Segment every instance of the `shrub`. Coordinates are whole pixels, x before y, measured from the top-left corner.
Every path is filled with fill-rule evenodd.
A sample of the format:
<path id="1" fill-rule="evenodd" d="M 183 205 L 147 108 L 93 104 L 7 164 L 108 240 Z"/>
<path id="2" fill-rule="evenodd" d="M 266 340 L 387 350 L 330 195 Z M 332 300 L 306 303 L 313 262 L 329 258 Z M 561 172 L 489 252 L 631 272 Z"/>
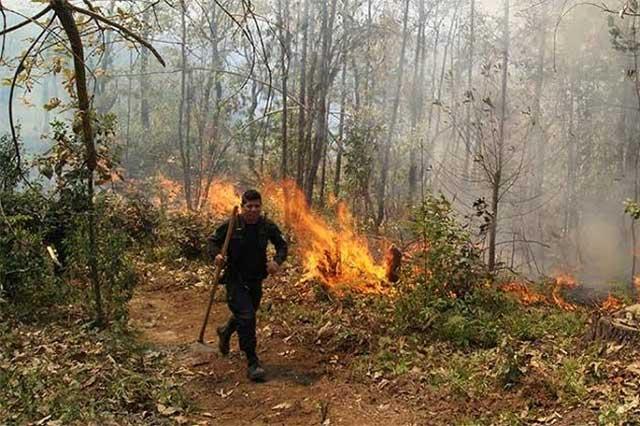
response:
<path id="1" fill-rule="evenodd" d="M 437 197 L 429 196 L 417 210 L 412 225 L 416 242 L 411 267 L 417 275 L 413 286 L 406 283 L 396 304 L 396 323 L 402 331 L 420 331 L 438 339 L 449 340 L 462 347 L 476 346 L 491 347 L 497 345 L 498 327 L 496 316 L 509 305 L 508 301 L 501 293 L 481 287 L 486 281 L 487 273 L 481 261 L 479 252 L 472 242 L 469 233 L 457 222 L 449 202 L 443 196 Z"/>
<path id="2" fill-rule="evenodd" d="M 207 240 L 213 231 L 213 225 L 199 212 L 182 211 L 169 213 L 160 223 L 157 234 L 160 250 L 157 254 L 160 260 L 173 261 L 178 258 L 185 258 L 191 260 L 207 258 Z"/>
<path id="3" fill-rule="evenodd" d="M 453 294 L 459 297 L 470 291 L 483 282 L 488 276 L 486 269 L 481 259 L 481 253 L 471 240 L 471 236 L 467 230 L 468 226 L 461 225 L 458 221 L 449 202 L 442 195 L 438 197 L 428 196 L 420 207 L 415 210 L 412 226 L 413 234 L 416 241 L 412 264 L 414 272 L 419 272 L 419 279 L 422 284 L 437 288 L 444 294 Z"/>
<path id="4" fill-rule="evenodd" d="M 18 191 L 19 174 L 16 166 L 14 148 L 8 137 L 2 136 L 0 140 L 0 218 L 2 225 L 0 229 L 0 297 L 12 307 L 20 307 L 15 310 L 25 317 L 57 300 L 60 295 L 58 284 L 53 274 L 52 262 L 47 253 L 46 246 L 43 241 L 48 229 L 42 219 L 46 214 L 48 206 L 46 201 L 40 193 L 40 188 L 36 185 L 22 191 Z"/>
<path id="5" fill-rule="evenodd" d="M 106 317 L 118 321 L 127 320 L 127 304 L 131 297 L 138 279 L 130 252 L 134 241 L 127 233 L 127 229 L 122 226 L 123 220 L 120 210 L 113 208 L 113 197 L 107 193 L 98 197 L 95 205 L 97 233 L 98 257 L 98 274 L 102 289 L 102 299 L 103 307 Z M 78 280 L 83 283 L 89 283 L 89 265 L 88 216 L 80 215 L 75 218 L 73 231 L 65 241 L 65 247 L 70 256 L 69 268 L 67 272 L 67 277 L 72 280 Z M 94 307 L 85 305 L 95 303 L 93 298 L 83 298 L 90 301 L 82 307 L 91 313 Z"/>

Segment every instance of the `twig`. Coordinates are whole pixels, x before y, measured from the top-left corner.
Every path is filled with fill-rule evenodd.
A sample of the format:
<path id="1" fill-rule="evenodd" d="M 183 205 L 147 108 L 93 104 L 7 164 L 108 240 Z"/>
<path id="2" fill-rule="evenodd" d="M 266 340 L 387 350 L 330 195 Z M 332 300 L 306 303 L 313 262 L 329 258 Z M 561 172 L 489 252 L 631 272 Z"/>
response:
<path id="1" fill-rule="evenodd" d="M 99 14 L 86 9 L 84 9 L 74 5 L 70 5 L 72 9 L 77 12 L 93 18 L 121 31 L 124 34 L 132 38 L 136 41 L 144 46 L 151 51 L 159 62 L 164 66 L 167 65 L 162 57 L 153 46 L 142 38 L 125 27 Z"/>
<path id="2" fill-rule="evenodd" d="M 8 104 L 9 120 L 13 144 L 14 146 L 16 158 L 16 166 L 18 173 L 22 175 L 21 168 L 21 158 L 20 149 L 16 132 L 13 114 L 13 99 L 17 82 L 17 78 L 24 69 L 24 64 L 26 59 L 34 48 L 39 42 L 43 35 L 47 33 L 55 18 L 53 16 L 38 36 L 29 47 L 26 52 L 22 57 L 20 62 L 13 77 L 11 85 Z"/>
<path id="3" fill-rule="evenodd" d="M 42 11 L 30 18 L 28 18 L 24 21 L 9 28 L 0 31 L 0 36 L 3 36 L 9 33 L 29 24 L 30 23 L 35 21 L 46 14 L 51 10 L 51 6 L 48 6 L 42 10 Z M 4 9 L 0 3 L 0 9 L 2 9 L 2 13 L 4 17 Z M 6 16 L 5 18 L 5 25 L 6 23 Z"/>
<path id="4" fill-rule="evenodd" d="M 7 26 L 7 19 L 5 11 L 1 0 L 0 1 L 0 12 L 2 15 L 2 19 L 3 31 L 5 31 Z M 2 39 L 2 43 L 0 49 L 0 63 L 2 63 L 4 56 L 5 48 L 6 36 L 3 35 Z"/>

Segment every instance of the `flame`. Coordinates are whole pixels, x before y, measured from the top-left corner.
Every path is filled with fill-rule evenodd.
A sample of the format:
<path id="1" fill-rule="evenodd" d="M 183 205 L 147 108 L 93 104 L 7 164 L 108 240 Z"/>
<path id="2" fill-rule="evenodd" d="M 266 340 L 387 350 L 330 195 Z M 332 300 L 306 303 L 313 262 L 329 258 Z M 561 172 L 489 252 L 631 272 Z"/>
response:
<path id="1" fill-rule="evenodd" d="M 268 182 L 263 189 L 266 198 L 275 204 L 277 210 L 284 213 L 285 221 L 296 236 L 298 250 L 300 251 L 305 271 L 304 279 L 318 279 L 330 288 L 338 292 L 349 289 L 372 294 L 382 294 L 389 293 L 390 289 L 386 279 L 385 267 L 375 263 L 366 240 L 356 232 L 353 217 L 344 203 L 336 203 L 337 223 L 335 227 L 331 227 L 326 220 L 310 209 L 302 192 L 292 180 L 282 182 Z"/>
<path id="2" fill-rule="evenodd" d="M 555 277 L 555 284 L 552 291 L 552 298 L 555 304 L 561 308 L 568 311 L 572 311 L 576 310 L 576 306 L 564 300 L 561 291 L 563 288 L 567 288 L 571 289 L 577 287 L 577 283 L 575 279 L 572 275 L 568 274 L 560 274 Z"/>
<path id="3" fill-rule="evenodd" d="M 530 305 L 539 303 L 546 304 L 554 304 L 563 310 L 572 311 L 577 309 L 576 305 L 566 301 L 562 295 L 562 288 L 573 288 L 577 287 L 577 283 L 574 277 L 569 274 L 560 274 L 555 277 L 550 297 L 534 291 L 524 284 L 517 282 L 508 283 L 501 286 L 502 290 L 514 294 L 523 305 Z"/>
<path id="4" fill-rule="evenodd" d="M 520 302 L 522 304 L 526 306 L 541 303 L 548 303 L 548 298 L 544 295 L 536 292 L 531 289 L 523 283 L 515 282 L 512 282 L 501 285 L 502 290 L 510 293 L 515 295 Z"/>
<path id="5" fill-rule="evenodd" d="M 616 311 L 623 307 L 623 302 L 617 298 L 610 294 L 609 294 L 607 298 L 603 301 L 600 307 L 601 310 L 611 312 Z"/>
<path id="6" fill-rule="evenodd" d="M 233 206 L 237 206 L 241 204 L 241 198 L 236 189 L 235 185 L 228 180 L 224 179 L 213 180 L 210 186 L 206 198 L 204 208 L 214 216 L 218 217 L 226 215 L 232 210 Z"/>
<path id="7" fill-rule="evenodd" d="M 180 210 L 185 208 L 184 201 L 181 201 L 182 187 L 180 184 L 167 178 L 159 172 L 155 177 L 155 182 L 158 188 L 158 192 L 156 196 L 152 197 L 152 203 L 157 207 L 173 210 Z"/>
<path id="8" fill-rule="evenodd" d="M 240 197 L 233 183 L 225 178 L 217 178 L 210 183 L 207 195 L 200 200 L 199 210 L 214 217 L 222 217 L 230 213 L 233 207 L 240 204 Z M 184 198 L 183 185 L 168 178 L 159 173 L 154 179 L 159 190 L 156 196 L 152 198 L 152 203 L 158 207 L 164 208 L 170 211 L 186 211 L 187 209 Z M 202 183 L 201 187 L 206 189 L 206 183 Z"/>

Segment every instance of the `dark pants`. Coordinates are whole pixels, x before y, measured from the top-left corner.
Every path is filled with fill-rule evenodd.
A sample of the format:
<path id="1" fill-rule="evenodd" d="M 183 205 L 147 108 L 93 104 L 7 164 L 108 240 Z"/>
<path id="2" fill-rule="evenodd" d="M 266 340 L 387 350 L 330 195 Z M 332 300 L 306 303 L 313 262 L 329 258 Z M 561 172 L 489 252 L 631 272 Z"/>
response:
<path id="1" fill-rule="evenodd" d="M 226 284 L 227 296 L 227 302 L 232 315 L 225 327 L 225 334 L 230 336 L 237 331 L 239 339 L 239 345 L 241 350 L 245 352 L 247 359 L 250 363 L 257 360 L 256 349 L 256 313 L 259 307 L 262 295 L 262 284 L 261 280 L 253 281 L 240 281 L 230 282 Z"/>

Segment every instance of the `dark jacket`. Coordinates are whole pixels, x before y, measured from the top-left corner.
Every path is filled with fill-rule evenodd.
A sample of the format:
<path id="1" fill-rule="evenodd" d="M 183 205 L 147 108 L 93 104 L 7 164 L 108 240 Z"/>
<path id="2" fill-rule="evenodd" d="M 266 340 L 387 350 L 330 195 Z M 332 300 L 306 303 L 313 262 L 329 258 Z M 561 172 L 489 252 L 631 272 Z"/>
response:
<path id="1" fill-rule="evenodd" d="M 280 265 L 286 260 L 288 251 L 288 245 L 277 225 L 273 222 L 265 217 L 261 217 L 257 223 L 258 245 L 257 255 L 255 259 L 250 259 L 249 262 L 256 262 L 258 273 L 258 277 L 251 277 L 249 278 L 261 280 L 267 277 L 267 246 L 269 241 L 274 245 L 276 252 L 274 260 Z M 221 282 L 225 283 L 246 278 L 242 276 L 241 257 L 246 254 L 246 249 L 243 253 L 245 223 L 239 214 L 235 228 L 232 233 L 227 255 L 227 262 Z M 217 228 L 213 235 L 208 239 L 208 250 L 212 258 L 221 252 L 229 224 L 228 220 Z M 248 259 L 242 259 L 246 262 Z"/>

